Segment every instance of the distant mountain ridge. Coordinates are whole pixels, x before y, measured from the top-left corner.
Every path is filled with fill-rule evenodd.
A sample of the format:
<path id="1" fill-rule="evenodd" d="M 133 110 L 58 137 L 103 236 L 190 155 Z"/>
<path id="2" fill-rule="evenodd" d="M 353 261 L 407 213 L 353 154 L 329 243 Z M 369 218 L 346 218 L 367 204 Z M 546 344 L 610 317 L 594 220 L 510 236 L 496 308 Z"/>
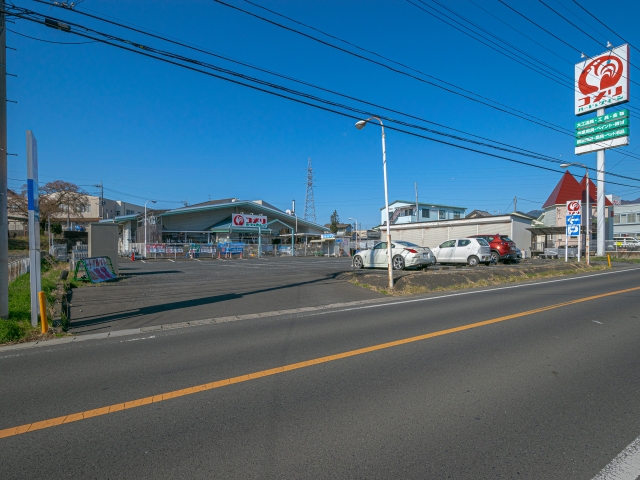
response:
<path id="1" fill-rule="evenodd" d="M 640 203 L 640 198 L 638 198 L 634 200 L 621 200 L 621 204 L 623 205 L 636 204 Z"/>

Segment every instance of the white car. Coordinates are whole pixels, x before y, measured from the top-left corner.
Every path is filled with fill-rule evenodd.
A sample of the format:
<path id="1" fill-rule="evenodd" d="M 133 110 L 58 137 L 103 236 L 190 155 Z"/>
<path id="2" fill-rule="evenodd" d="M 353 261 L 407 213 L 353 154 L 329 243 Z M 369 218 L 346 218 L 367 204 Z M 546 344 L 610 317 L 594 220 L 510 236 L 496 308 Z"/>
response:
<path id="1" fill-rule="evenodd" d="M 446 241 L 437 247 L 433 249 L 433 254 L 435 255 L 437 262 L 442 264 L 449 263 L 463 263 L 473 267 L 477 266 L 480 262 L 489 265 L 491 258 L 491 252 L 489 243 L 485 240 L 481 238 L 465 238 L 463 239 L 454 239 Z"/>
<path id="2" fill-rule="evenodd" d="M 394 241 L 392 244 L 392 266 L 394 270 L 401 270 L 407 267 L 425 268 L 436 263 L 436 259 L 430 249 L 426 247 L 421 247 L 412 243 L 404 241 Z M 365 268 L 388 267 L 388 255 L 387 242 L 379 242 L 372 249 L 357 252 L 353 260 L 353 266 L 358 269 Z"/>

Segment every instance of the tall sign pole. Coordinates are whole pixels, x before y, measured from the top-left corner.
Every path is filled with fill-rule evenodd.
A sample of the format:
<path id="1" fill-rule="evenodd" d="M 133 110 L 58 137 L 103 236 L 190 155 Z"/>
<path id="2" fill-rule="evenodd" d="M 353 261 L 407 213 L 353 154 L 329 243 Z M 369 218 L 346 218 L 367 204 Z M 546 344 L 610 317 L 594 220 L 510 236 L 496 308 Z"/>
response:
<path id="1" fill-rule="evenodd" d="M 41 260 L 40 253 L 40 225 L 39 202 L 37 142 L 31 130 L 27 130 L 26 134 L 27 168 L 28 210 L 30 273 L 31 313 L 31 325 L 36 328 L 38 321 L 38 294 L 41 290 L 41 285 L 40 264 Z"/>
<path id="2" fill-rule="evenodd" d="M 629 102 L 629 45 L 622 45 L 575 65 L 575 79 L 577 87 L 575 91 L 575 115 L 581 115 L 596 112 L 597 117 L 576 123 L 576 137 L 575 150 L 576 156 L 596 151 L 597 189 L 597 256 L 604 256 L 605 252 L 606 225 L 605 190 L 605 149 L 629 145 L 629 115 L 627 110 L 618 111 L 607 115 L 604 108 Z"/>
<path id="3" fill-rule="evenodd" d="M 597 151 L 596 155 L 597 183 L 597 243 L 596 248 L 598 257 L 604 257 L 605 253 L 605 171 L 605 150 L 603 149 Z M 602 108 L 597 111 L 597 116 L 605 116 L 605 109 Z"/>
<path id="4" fill-rule="evenodd" d="M 0 318 L 7 318 L 9 313 L 8 308 L 8 217 L 7 194 L 7 128 L 6 105 L 6 20 L 4 13 L 0 13 Z M 5 4 L 4 0 L 0 0 L 0 10 L 4 11 Z"/>

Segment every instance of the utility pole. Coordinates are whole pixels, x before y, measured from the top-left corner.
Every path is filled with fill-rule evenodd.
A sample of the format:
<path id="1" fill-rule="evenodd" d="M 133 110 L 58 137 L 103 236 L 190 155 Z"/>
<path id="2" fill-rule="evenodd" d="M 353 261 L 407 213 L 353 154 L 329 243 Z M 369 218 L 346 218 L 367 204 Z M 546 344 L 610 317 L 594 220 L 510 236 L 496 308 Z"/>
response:
<path id="1" fill-rule="evenodd" d="M 7 185 L 7 137 L 6 84 L 6 19 L 5 14 L 0 12 L 0 132 L 0 318 L 8 318 L 8 228 Z M 5 0 L 0 0 L 0 10 L 3 12 L 5 7 Z"/>
<path id="2" fill-rule="evenodd" d="M 517 197 L 514 196 L 514 213 L 516 213 L 517 209 Z"/>
<path id="3" fill-rule="evenodd" d="M 99 209 L 98 213 L 100 218 L 100 220 L 104 219 L 104 214 L 103 216 L 104 210 L 103 206 L 104 202 L 104 200 L 103 183 L 101 179 L 100 184 L 94 185 L 94 187 L 99 188 L 100 188 L 100 198 Z"/>

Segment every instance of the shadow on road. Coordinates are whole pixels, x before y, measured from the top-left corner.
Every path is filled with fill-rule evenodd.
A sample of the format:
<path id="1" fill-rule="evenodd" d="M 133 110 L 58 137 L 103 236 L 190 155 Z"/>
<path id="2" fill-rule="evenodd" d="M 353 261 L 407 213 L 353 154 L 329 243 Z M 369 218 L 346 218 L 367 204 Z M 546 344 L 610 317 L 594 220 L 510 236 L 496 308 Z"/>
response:
<path id="1" fill-rule="evenodd" d="M 326 277 L 307 281 L 294 283 L 251 291 L 240 294 L 236 294 L 232 293 L 167 303 L 158 305 L 147 306 L 100 316 L 88 317 L 78 321 L 71 320 L 70 330 L 95 325 L 126 319 L 186 308 L 213 304 L 230 300 L 239 299 L 251 295 L 289 289 L 302 286 L 306 286 L 329 280 L 335 280 L 337 276 L 341 275 L 341 271 L 324 276 Z M 160 272 L 149 272 L 152 273 L 162 273 Z"/>

